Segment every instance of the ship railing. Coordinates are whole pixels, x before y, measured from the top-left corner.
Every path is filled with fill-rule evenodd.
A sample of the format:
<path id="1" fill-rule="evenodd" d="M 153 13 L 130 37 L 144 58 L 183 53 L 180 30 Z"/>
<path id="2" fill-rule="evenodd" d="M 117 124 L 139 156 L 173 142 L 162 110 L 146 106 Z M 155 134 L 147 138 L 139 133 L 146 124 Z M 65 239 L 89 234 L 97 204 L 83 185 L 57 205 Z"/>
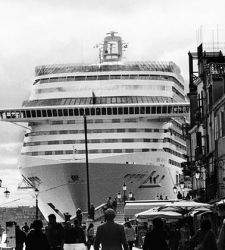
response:
<path id="1" fill-rule="evenodd" d="M 64 106 L 46 106 L 37 108 L 32 107 L 28 107 L 19 109 L 4 109 L 0 110 L 0 120 L 4 121 L 13 122 L 22 122 L 37 121 L 41 119 L 46 120 L 60 118 L 62 119 L 72 117 L 83 117 L 84 115 L 89 116 L 101 116 L 103 117 L 107 115 L 114 116 L 126 115 L 131 116 L 137 116 L 156 117 L 166 117 L 189 116 L 189 103 L 152 103 L 150 104 L 131 104 L 103 105 L 85 105 L 81 107 L 73 106 L 66 107 Z"/>

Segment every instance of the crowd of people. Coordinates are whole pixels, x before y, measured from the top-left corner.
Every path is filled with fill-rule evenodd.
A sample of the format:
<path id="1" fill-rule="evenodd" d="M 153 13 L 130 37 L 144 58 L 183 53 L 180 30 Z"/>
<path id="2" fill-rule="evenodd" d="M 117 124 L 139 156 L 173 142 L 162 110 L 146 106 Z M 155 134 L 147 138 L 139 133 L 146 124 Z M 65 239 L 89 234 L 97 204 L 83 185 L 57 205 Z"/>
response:
<path id="1" fill-rule="evenodd" d="M 182 225 L 177 224 L 173 224 L 169 225 L 164 223 L 164 221 L 160 218 L 155 218 L 152 222 L 152 227 L 148 229 L 145 235 L 144 240 L 142 247 L 143 250 L 225 250 L 225 220 L 219 229 L 217 235 L 212 227 L 212 223 L 210 219 L 202 219 L 200 223 L 200 227 L 198 230 L 194 231 L 187 222 L 183 221 Z"/>
<path id="2" fill-rule="evenodd" d="M 24 244 L 26 250 L 66 250 L 72 244 L 82 244 L 89 250 L 93 246 L 95 250 L 99 250 L 101 245 L 101 250 L 106 250 L 110 249 L 117 250 L 132 250 L 135 245 L 144 250 L 225 250 L 225 219 L 216 234 L 212 224 L 212 220 L 205 218 L 201 220 L 199 229 L 194 229 L 189 220 L 185 220 L 177 222 L 169 223 L 158 217 L 153 219 L 149 227 L 145 222 L 144 233 L 142 235 L 143 241 L 139 243 L 138 238 L 137 226 L 133 227 L 130 221 L 126 221 L 124 225 L 120 225 L 114 222 L 116 214 L 115 209 L 109 207 L 104 211 L 105 217 L 105 221 L 98 227 L 95 235 L 95 231 L 94 222 L 89 224 L 87 228 L 81 223 L 83 222 L 82 211 L 78 209 L 74 220 L 70 220 L 69 216 L 65 217 L 66 221 L 63 223 L 58 223 L 54 214 L 48 216 L 49 222 L 45 228 L 41 220 L 36 220 L 29 226 L 26 224 L 21 228 L 16 224 L 16 250 L 23 250 Z M 111 198 L 107 204 L 111 206 Z"/>

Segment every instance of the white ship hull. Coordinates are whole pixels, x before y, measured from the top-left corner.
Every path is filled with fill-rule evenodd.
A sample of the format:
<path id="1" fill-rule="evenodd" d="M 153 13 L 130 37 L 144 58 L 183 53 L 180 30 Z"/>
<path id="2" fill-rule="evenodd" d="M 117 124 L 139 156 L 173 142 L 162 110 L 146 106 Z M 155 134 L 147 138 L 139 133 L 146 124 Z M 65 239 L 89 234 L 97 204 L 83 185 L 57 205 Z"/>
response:
<path id="1" fill-rule="evenodd" d="M 95 207 L 105 202 L 107 197 L 116 197 L 119 191 L 123 196 L 122 186 L 125 181 L 127 188 L 126 196 L 130 191 L 134 195 L 135 199 L 142 200 L 157 199 L 157 196 L 163 195 L 163 198 L 174 199 L 175 195 L 173 191 L 174 183 L 172 176 L 173 174 L 170 169 L 164 166 L 140 164 L 132 162 L 122 164 L 123 159 L 131 158 L 131 160 L 136 159 L 137 162 L 145 161 L 149 157 L 147 153 L 139 153 L 141 154 L 131 156 L 123 155 L 115 157 L 109 157 L 108 161 L 112 163 L 106 162 L 105 158 L 99 159 L 89 163 L 90 196 L 91 200 Z M 57 215 L 59 220 L 63 219 L 61 215 L 67 212 L 73 216 L 77 208 L 81 208 L 83 211 L 87 211 L 87 187 L 86 166 L 85 162 L 77 162 L 51 163 L 43 161 L 35 166 L 35 162 L 28 158 L 22 159 L 33 164 L 29 168 L 28 165 L 20 171 L 26 178 L 32 177 L 36 179 L 36 184 L 39 190 L 39 206 L 44 216 L 47 218 L 48 214 L 53 213 Z M 150 180 L 151 177 L 158 176 L 156 181 Z"/>

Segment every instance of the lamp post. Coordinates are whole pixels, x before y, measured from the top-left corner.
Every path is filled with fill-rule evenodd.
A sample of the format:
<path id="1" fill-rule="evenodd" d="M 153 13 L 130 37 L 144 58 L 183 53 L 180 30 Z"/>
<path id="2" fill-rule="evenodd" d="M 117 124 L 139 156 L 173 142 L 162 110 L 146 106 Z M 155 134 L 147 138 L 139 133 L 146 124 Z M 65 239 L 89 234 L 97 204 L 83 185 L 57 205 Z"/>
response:
<path id="1" fill-rule="evenodd" d="M 121 201 L 121 199 L 122 197 L 120 192 L 118 192 L 117 197 L 119 204 Z"/>
<path id="2" fill-rule="evenodd" d="M 85 140 L 85 147 L 86 163 L 86 170 L 87 186 L 87 204 L 88 212 L 88 216 L 90 216 L 90 191 L 89 176 L 89 170 L 88 155 L 88 151 L 87 136 L 87 126 L 86 115 L 83 115 L 84 120 L 84 124 Z"/>
<path id="3" fill-rule="evenodd" d="M 184 200 L 184 186 L 185 186 L 184 182 L 180 182 L 180 188 L 182 192 L 182 196 Z"/>
<path id="4" fill-rule="evenodd" d="M 124 181 L 123 188 L 123 200 L 125 204 L 126 198 L 126 193 L 127 187 Z"/>
<path id="5" fill-rule="evenodd" d="M 174 194 L 177 194 L 178 191 L 176 186 L 174 186 L 173 189 Z"/>
<path id="6" fill-rule="evenodd" d="M 36 204 L 35 209 L 35 219 L 38 220 L 38 199 L 39 191 L 36 187 L 34 191 L 35 193 Z"/>
<path id="7" fill-rule="evenodd" d="M 10 192 L 6 187 L 6 190 L 4 192 L 5 197 L 8 198 L 9 198 L 10 194 Z"/>
<path id="8" fill-rule="evenodd" d="M 133 198 L 133 193 L 130 191 L 128 195 L 129 200 L 132 200 Z"/>
<path id="9" fill-rule="evenodd" d="M 195 176 L 196 180 L 196 184 L 197 196 L 198 194 L 198 188 L 199 190 L 198 184 L 200 176 L 200 171 L 196 171 Z"/>
<path id="10" fill-rule="evenodd" d="M 10 194 L 10 192 L 7 188 L 2 186 L 2 181 L 0 178 L 0 188 L 5 188 L 4 194 L 5 198 L 9 198 Z"/>

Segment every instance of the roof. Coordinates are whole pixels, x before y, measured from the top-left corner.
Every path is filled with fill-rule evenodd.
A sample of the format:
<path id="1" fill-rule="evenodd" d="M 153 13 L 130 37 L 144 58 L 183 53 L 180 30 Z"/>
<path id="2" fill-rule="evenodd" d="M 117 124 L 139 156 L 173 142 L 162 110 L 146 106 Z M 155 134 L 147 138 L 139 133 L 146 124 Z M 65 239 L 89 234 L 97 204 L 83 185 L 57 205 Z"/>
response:
<path id="1" fill-rule="evenodd" d="M 115 63 L 117 64 L 59 64 L 36 66 L 35 71 L 36 76 L 46 75 L 51 74 L 65 73 L 86 72 L 92 72 L 113 71 L 156 71 L 171 72 L 180 75 L 180 69 L 175 63 L 171 62 L 146 61 L 145 61 L 140 61 L 136 62 L 128 62 L 121 64 Z"/>

